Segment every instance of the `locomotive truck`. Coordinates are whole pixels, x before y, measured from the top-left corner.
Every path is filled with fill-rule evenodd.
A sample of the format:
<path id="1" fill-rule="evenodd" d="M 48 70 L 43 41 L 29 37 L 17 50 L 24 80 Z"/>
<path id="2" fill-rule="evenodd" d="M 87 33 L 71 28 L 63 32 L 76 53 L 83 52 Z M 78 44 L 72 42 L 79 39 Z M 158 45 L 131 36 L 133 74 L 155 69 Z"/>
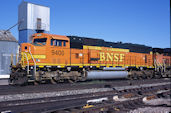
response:
<path id="1" fill-rule="evenodd" d="M 70 36 L 65 36 L 57 35 L 42 33 L 37 33 L 33 35 L 32 43 L 21 43 L 20 48 L 19 62 L 15 65 L 11 64 L 10 84 L 26 84 L 32 82 L 36 84 L 48 81 L 50 81 L 53 83 L 69 81 L 69 82 L 84 81 L 88 79 L 109 79 L 120 78 L 137 79 L 141 79 L 158 77 L 166 77 L 170 76 L 171 58 L 170 54 L 159 53 L 156 48 L 154 52 L 151 47 L 141 45 L 126 43 L 121 43 L 107 42 L 101 39 L 88 38 L 84 37 Z M 10 62 L 13 62 L 12 58 Z"/>

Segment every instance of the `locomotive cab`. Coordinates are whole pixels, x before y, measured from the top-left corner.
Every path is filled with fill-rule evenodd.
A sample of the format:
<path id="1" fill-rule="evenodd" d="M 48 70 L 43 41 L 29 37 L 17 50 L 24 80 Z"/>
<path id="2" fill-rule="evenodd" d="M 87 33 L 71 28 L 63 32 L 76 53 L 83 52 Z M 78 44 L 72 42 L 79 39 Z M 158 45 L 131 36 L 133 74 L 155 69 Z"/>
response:
<path id="1" fill-rule="evenodd" d="M 44 34 L 36 34 L 38 35 L 33 35 L 32 43 L 22 43 L 21 46 L 21 60 L 20 65 L 21 63 L 22 67 L 28 66 L 26 65 L 31 66 L 36 65 L 36 63 L 43 62 L 45 62 L 46 58 L 46 52 L 48 43 L 50 43 L 49 40 L 49 38 L 48 37 L 43 35 Z"/>
<path id="2" fill-rule="evenodd" d="M 32 43 L 25 43 L 21 44 L 21 60 L 22 66 L 26 66 L 29 62 L 29 66 L 37 65 L 38 66 L 43 66 L 48 64 L 52 64 L 56 62 L 55 61 L 49 59 L 54 58 L 55 60 L 61 56 L 64 56 L 66 52 L 65 51 L 64 49 L 68 49 L 70 45 L 69 44 L 69 39 L 67 37 L 58 35 L 51 35 L 43 33 L 36 33 L 38 34 L 34 34 L 33 37 Z M 55 55 L 57 56 L 54 56 Z"/>

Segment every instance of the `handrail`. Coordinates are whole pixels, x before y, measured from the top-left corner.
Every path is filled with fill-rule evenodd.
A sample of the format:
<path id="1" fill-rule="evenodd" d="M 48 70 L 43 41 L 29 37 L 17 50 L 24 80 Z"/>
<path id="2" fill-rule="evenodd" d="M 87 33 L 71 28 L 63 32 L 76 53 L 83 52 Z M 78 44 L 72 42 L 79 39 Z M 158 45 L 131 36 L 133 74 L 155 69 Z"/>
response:
<path id="1" fill-rule="evenodd" d="M 166 72 L 166 63 L 164 58 L 163 61 L 163 71 Z"/>
<path id="2" fill-rule="evenodd" d="M 13 65 L 13 54 L 11 54 L 11 65 Z"/>
<path id="3" fill-rule="evenodd" d="M 24 53 L 26 57 L 27 61 L 27 76 L 29 73 L 29 63 L 28 58 L 26 53 Z"/>
<path id="4" fill-rule="evenodd" d="M 36 64 L 35 59 L 34 59 L 32 54 L 30 50 L 30 46 L 29 48 L 29 52 L 31 56 L 34 63 L 34 77 L 36 74 Z"/>

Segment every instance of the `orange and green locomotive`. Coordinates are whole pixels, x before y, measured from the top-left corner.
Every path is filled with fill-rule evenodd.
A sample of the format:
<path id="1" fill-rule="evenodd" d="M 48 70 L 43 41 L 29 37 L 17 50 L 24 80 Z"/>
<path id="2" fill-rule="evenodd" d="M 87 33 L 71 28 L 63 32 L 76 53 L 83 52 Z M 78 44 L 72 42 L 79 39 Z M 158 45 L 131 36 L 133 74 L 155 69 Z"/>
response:
<path id="1" fill-rule="evenodd" d="M 156 76 L 155 72 L 159 73 L 156 75 L 161 75 L 160 70 L 162 69 L 156 70 L 156 67 L 160 67 L 165 66 L 161 73 L 163 74 L 164 69 L 168 71 L 171 63 L 171 57 L 169 54 L 161 58 L 168 62 L 163 62 L 164 60 L 158 64 L 157 65 L 158 60 L 156 60 L 157 54 L 154 55 L 151 47 L 140 45 L 125 43 L 126 44 L 119 43 L 107 42 L 101 39 L 85 38 L 84 37 L 68 36 L 55 35 L 43 33 L 35 33 L 33 37 L 32 43 L 22 43 L 20 49 L 19 61 L 17 65 L 12 65 L 11 68 L 10 80 L 11 84 L 24 84 L 29 82 L 40 83 L 48 80 L 54 83 L 59 82 L 70 81 L 68 82 L 84 81 L 87 79 L 103 79 L 126 78 L 134 79 L 147 78 L 151 78 Z"/>

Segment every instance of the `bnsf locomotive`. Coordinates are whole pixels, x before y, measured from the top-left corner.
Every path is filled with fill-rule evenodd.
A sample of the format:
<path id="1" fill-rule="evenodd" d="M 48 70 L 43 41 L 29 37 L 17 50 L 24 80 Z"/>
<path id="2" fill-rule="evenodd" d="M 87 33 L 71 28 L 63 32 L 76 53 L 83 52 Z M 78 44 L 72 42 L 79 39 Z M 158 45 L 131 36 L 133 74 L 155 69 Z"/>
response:
<path id="1" fill-rule="evenodd" d="M 23 84 L 31 82 L 35 83 L 39 83 L 47 81 L 51 81 L 52 83 L 68 81 L 70 82 L 83 81 L 87 79 L 106 79 L 121 78 L 126 77 L 130 79 L 139 79 L 159 77 L 166 77 L 170 76 L 170 67 L 171 61 L 170 48 L 167 52 L 161 49 L 153 49 L 147 46 L 127 43 L 120 43 L 107 42 L 101 39 L 86 38 L 82 37 L 72 36 L 67 36 L 55 35 L 43 33 L 35 33 L 33 37 L 32 43 L 25 43 L 21 44 L 20 50 L 19 61 L 16 65 L 11 64 L 10 84 Z"/>

